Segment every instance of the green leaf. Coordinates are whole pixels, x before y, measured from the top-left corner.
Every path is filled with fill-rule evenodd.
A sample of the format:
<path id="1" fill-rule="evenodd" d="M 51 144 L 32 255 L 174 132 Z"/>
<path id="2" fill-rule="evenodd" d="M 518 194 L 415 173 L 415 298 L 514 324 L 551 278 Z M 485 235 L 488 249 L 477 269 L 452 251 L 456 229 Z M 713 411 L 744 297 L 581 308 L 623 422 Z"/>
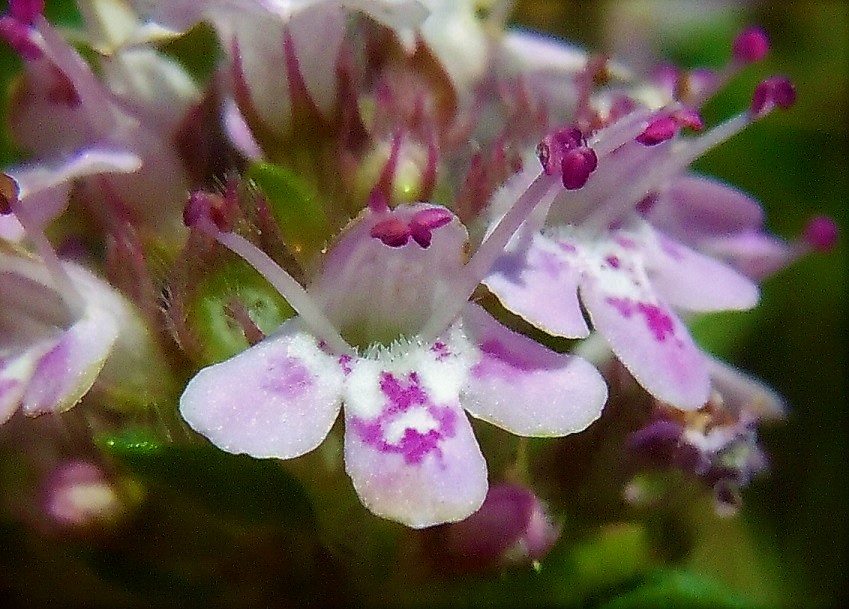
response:
<path id="1" fill-rule="evenodd" d="M 246 174 L 248 179 L 253 181 L 267 199 L 286 243 L 296 255 L 312 254 L 323 246 L 332 234 L 331 226 L 317 192 L 294 172 L 285 167 L 263 162 L 250 165 Z"/>
<path id="2" fill-rule="evenodd" d="M 185 445 L 162 443 L 144 432 L 131 430 L 120 434 L 100 437 L 97 442 L 104 450 L 144 482 L 155 488 L 169 490 L 213 513 L 238 522 L 268 524 L 286 528 L 302 528 L 312 526 L 314 520 L 312 506 L 302 486 L 275 461 L 255 459 L 245 455 L 231 455 L 206 444 Z"/>
<path id="3" fill-rule="evenodd" d="M 601 609 L 754 609 L 758 606 L 711 580 L 691 572 L 671 570 L 661 570 L 653 573 L 639 586 L 601 605 Z"/>

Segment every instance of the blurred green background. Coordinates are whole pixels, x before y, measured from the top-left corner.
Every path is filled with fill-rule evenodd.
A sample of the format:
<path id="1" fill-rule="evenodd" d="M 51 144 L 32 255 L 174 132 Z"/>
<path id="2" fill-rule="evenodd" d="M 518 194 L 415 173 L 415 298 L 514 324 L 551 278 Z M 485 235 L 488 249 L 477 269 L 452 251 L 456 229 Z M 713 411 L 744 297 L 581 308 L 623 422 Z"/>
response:
<path id="1" fill-rule="evenodd" d="M 774 47 L 766 61 L 747 69 L 705 109 L 708 125 L 746 108 L 755 82 L 775 72 L 789 75 L 797 87 L 798 103 L 789 111 L 774 114 L 696 162 L 696 170 L 724 179 L 757 197 L 766 207 L 769 227 L 778 234 L 793 239 L 811 215 L 825 213 L 836 219 L 842 228 L 841 241 L 834 253 L 810 256 L 766 281 L 761 306 L 751 313 L 718 316 L 717 322 L 700 328 L 702 343 L 767 381 L 785 397 L 790 408 L 786 423 L 763 430 L 762 436 L 772 461 L 772 473 L 746 491 L 743 523 L 752 537 L 753 551 L 772 574 L 771 582 L 747 570 L 748 558 L 722 555 L 727 549 L 720 541 L 704 551 L 703 566 L 741 591 L 776 585 L 789 606 L 848 607 L 847 562 L 849 511 L 849 477 L 846 472 L 849 412 L 847 408 L 846 251 L 847 205 L 849 201 L 849 148 L 847 138 L 849 99 L 849 5 L 844 2 L 765 2 L 628 0 L 600 2 L 541 0 L 518 2 L 516 18 L 522 25 L 551 32 L 591 49 L 617 51 L 619 58 L 639 64 L 654 53 L 684 66 L 721 65 L 728 57 L 730 41 L 742 25 L 761 24 L 768 32 Z"/>

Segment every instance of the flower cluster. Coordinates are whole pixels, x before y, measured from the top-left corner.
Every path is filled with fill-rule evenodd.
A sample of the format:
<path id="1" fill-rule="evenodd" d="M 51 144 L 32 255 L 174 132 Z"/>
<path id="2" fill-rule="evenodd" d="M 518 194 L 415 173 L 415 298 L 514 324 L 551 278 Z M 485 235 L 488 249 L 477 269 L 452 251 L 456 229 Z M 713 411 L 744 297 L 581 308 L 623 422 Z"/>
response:
<path id="1" fill-rule="evenodd" d="M 520 505 L 525 525 L 485 552 L 487 562 L 509 551 L 535 561 L 557 536 L 531 491 L 495 486 L 467 415 L 522 437 L 557 437 L 582 432 L 602 415 L 609 388 L 599 368 L 614 356 L 658 403 L 658 419 L 632 437 L 636 451 L 650 452 L 662 444 L 698 457 L 689 467 L 698 476 L 738 489 L 761 467 L 749 402 L 728 406 L 758 384 L 739 375 L 731 385 L 692 338 L 685 322 L 694 314 L 749 309 L 759 302 L 759 281 L 810 250 L 828 250 L 838 237 L 832 220 L 816 217 L 799 240 L 790 244 L 766 232 L 759 204 L 728 185 L 687 172 L 694 160 L 756 121 L 793 104 L 796 92 L 788 79 L 775 75 L 756 85 L 748 108 L 719 125 L 705 126 L 699 109 L 729 78 L 766 55 L 770 45 L 760 28 L 746 29 L 730 44 L 728 65 L 716 71 L 665 69 L 643 78 L 616 63 L 532 34 L 505 29 L 497 6 L 485 14 L 470 0 L 232 1 L 78 1 L 85 26 L 71 45 L 43 15 L 43 1 L 12 0 L 0 21 L 0 34 L 25 65 L 12 97 L 8 127 L 29 158 L 2 175 L 0 238 L 0 423 L 20 408 L 26 415 L 64 411 L 82 400 L 121 411 L 133 403 L 175 410 L 190 427 L 225 452 L 289 460 L 315 450 L 344 421 L 344 466 L 362 503 L 373 513 L 415 528 L 462 521 L 484 507 L 477 519 L 456 530 L 461 555 L 487 543 L 462 536 L 487 526 L 489 515 Z M 204 72 L 173 49 L 189 48 L 199 27 L 209 27 L 217 40 L 221 60 Z M 724 403 L 734 416 L 699 426 L 694 421 Z M 559 338 L 586 340 L 573 352 L 552 349 Z M 729 465 L 727 454 L 745 445 L 752 457 Z"/>

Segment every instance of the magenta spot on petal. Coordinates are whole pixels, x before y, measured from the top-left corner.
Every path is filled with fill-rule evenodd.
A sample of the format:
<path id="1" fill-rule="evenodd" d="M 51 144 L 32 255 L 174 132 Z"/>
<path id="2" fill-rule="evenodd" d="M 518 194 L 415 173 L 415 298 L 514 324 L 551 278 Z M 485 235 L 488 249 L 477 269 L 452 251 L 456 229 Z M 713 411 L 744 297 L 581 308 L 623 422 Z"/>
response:
<path id="1" fill-rule="evenodd" d="M 560 249 L 566 252 L 571 253 L 577 253 L 577 249 L 576 246 L 568 242 L 562 241 L 558 241 L 557 244 Z"/>
<path id="2" fill-rule="evenodd" d="M 748 27 L 738 34 L 734 41 L 732 49 L 733 55 L 736 60 L 743 63 L 753 63 L 761 60 L 768 54 L 770 45 L 765 31 L 759 27 Z"/>
<path id="3" fill-rule="evenodd" d="M 613 255 L 610 255 L 605 258 L 605 260 L 609 266 L 616 269 L 620 268 L 621 264 L 621 260 L 617 256 Z"/>
<path id="4" fill-rule="evenodd" d="M 338 363 L 342 370 L 344 375 L 349 375 L 352 370 L 351 364 L 352 360 L 352 356 L 345 354 L 341 354 L 338 359 Z"/>
<path id="5" fill-rule="evenodd" d="M 605 300 L 614 307 L 623 317 L 628 318 L 632 317 L 635 313 L 639 313 L 643 318 L 648 328 L 658 342 L 663 342 L 669 337 L 674 335 L 674 323 L 671 317 L 661 308 L 653 304 L 641 302 L 636 302 L 627 298 L 619 298 L 609 297 Z"/>
<path id="6" fill-rule="evenodd" d="M 297 358 L 286 357 L 269 363 L 266 372 L 266 376 L 262 384 L 263 388 L 286 398 L 295 398 L 301 396 L 305 390 L 313 384 L 313 378 L 310 373 Z"/>
<path id="7" fill-rule="evenodd" d="M 438 341 L 432 345 L 430 349 L 436 356 L 436 361 L 443 361 L 452 355 L 447 345 L 444 342 Z"/>
<path id="8" fill-rule="evenodd" d="M 635 310 L 634 303 L 631 299 L 609 297 L 605 300 L 616 309 L 623 316 L 627 318 L 633 314 Z"/>
<path id="9" fill-rule="evenodd" d="M 670 336 L 674 336 L 674 325 L 671 317 L 662 309 L 653 304 L 643 303 L 638 303 L 638 310 L 643 316 L 649 328 L 660 343 Z"/>
<path id="10" fill-rule="evenodd" d="M 646 215 L 654 208 L 658 201 L 658 197 L 657 193 L 649 193 L 642 199 L 636 204 L 635 208 L 638 213 L 642 215 Z"/>
<path id="11" fill-rule="evenodd" d="M 456 432 L 457 415 L 452 408 L 433 404 L 421 386 L 417 373 L 413 372 L 407 376 L 406 382 L 399 380 L 392 373 L 382 372 L 380 382 L 380 389 L 388 401 L 380 415 L 370 422 L 353 416 L 351 420 L 353 429 L 363 442 L 376 448 L 381 452 L 400 454 L 408 465 L 418 465 L 430 454 L 434 454 L 439 460 L 443 456 L 439 444 L 447 438 L 453 437 Z M 406 428 L 400 438 L 389 442 L 386 435 L 388 430 L 393 423 L 414 409 L 423 409 L 435 422 L 435 428 L 423 432 L 413 428 Z"/>
<path id="12" fill-rule="evenodd" d="M 831 218 L 827 216 L 818 216 L 811 219 L 806 226 L 803 233 L 803 238 L 808 245 L 816 251 L 821 252 L 827 252 L 834 248 L 837 242 L 839 235 L 839 230 L 835 221 Z"/>

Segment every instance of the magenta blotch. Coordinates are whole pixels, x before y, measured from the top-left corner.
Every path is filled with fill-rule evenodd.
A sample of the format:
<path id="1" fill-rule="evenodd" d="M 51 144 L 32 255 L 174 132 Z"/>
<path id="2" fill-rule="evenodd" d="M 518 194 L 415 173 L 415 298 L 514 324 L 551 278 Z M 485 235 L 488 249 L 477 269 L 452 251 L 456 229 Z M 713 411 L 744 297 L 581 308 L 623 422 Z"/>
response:
<path id="1" fill-rule="evenodd" d="M 605 300 L 617 309 L 622 316 L 629 318 L 636 312 L 642 315 L 648 328 L 658 342 L 663 342 L 669 337 L 674 336 L 675 330 L 673 320 L 662 308 L 650 303 L 636 302 L 628 298 L 618 298 L 610 297 Z"/>
<path id="2" fill-rule="evenodd" d="M 263 386 L 267 389 L 284 397 L 293 398 L 300 395 L 313 384 L 313 378 L 309 372 L 297 358 L 288 357 L 280 361 L 269 362 L 267 370 L 268 374 Z"/>
<path id="3" fill-rule="evenodd" d="M 375 447 L 381 452 L 402 454 L 406 464 L 420 464 L 428 454 L 434 453 L 441 458 L 440 441 L 454 436 L 457 415 L 451 408 L 434 405 L 427 394 L 422 388 L 418 374 L 414 372 L 408 374 L 406 384 L 398 380 L 392 373 L 382 372 L 380 380 L 380 390 L 388 399 L 387 405 L 378 417 L 371 422 L 355 417 L 350 420 L 354 430 L 365 443 Z M 405 429 L 401 438 L 393 442 L 388 441 L 386 437 L 388 427 L 397 419 L 415 408 L 423 409 L 436 422 L 436 428 L 423 432 L 409 427 Z"/>

